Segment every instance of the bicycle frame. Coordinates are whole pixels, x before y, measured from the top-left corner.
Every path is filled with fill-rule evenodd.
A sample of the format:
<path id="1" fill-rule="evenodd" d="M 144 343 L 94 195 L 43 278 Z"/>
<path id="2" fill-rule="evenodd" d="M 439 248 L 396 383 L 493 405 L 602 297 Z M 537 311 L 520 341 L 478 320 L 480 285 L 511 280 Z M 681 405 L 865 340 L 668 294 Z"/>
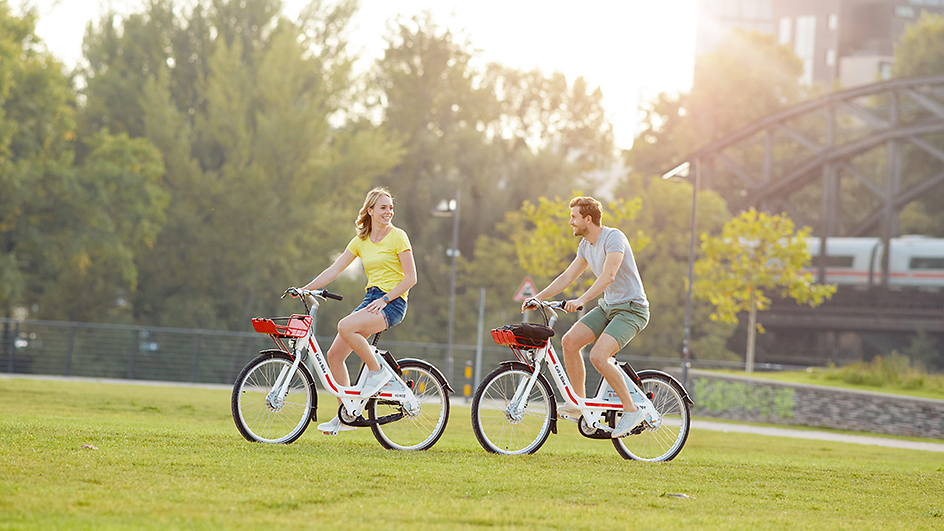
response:
<path id="1" fill-rule="evenodd" d="M 404 403 L 408 415 L 418 415 L 420 408 L 413 391 L 394 371 L 393 376 L 379 391 L 372 395 L 363 394 L 363 385 L 345 386 L 338 384 L 331 373 L 327 362 L 314 334 L 311 323 L 320 304 L 317 296 L 309 293 L 304 295 L 309 310 L 308 314 L 312 319 L 308 320 L 304 336 L 295 337 L 292 355 L 294 361 L 291 368 L 283 368 L 268 395 L 267 401 L 276 406 L 280 405 L 284 399 L 290 383 L 289 375 L 294 374 L 303 359 L 310 373 L 317 375 L 324 389 L 340 399 L 342 406 L 351 419 L 355 419 L 362 414 L 369 400 L 375 397 Z M 284 352 L 289 351 L 276 333 L 273 322 L 271 333 L 264 325 L 273 321 L 267 319 L 262 321 L 262 326 L 256 326 L 257 331 L 268 333 Z M 373 351 L 378 363 L 392 371 L 377 347 L 372 345 Z M 307 350 L 309 355 L 305 356 Z"/>
<path id="2" fill-rule="evenodd" d="M 533 350 L 533 369 L 531 377 L 520 382 L 506 412 L 510 418 L 521 418 L 524 411 L 524 398 L 528 397 L 541 372 L 543 362 L 547 362 L 552 379 L 565 400 L 581 410 L 584 422 L 588 428 L 610 433 L 614 430 L 605 424 L 603 417 L 609 411 L 622 410 L 623 406 L 619 397 L 606 380 L 602 379 L 594 397 L 584 399 L 577 397 L 561 361 L 549 339 L 544 347 Z M 624 370 L 620 370 L 635 405 L 646 413 L 643 422 L 653 429 L 660 427 L 662 422 L 661 416 L 649 399 Z M 548 321 L 548 326 L 552 327 L 558 316 L 551 303 L 541 302 L 542 311 L 549 310 L 553 315 Z M 616 366 L 615 356 L 607 361 Z"/>

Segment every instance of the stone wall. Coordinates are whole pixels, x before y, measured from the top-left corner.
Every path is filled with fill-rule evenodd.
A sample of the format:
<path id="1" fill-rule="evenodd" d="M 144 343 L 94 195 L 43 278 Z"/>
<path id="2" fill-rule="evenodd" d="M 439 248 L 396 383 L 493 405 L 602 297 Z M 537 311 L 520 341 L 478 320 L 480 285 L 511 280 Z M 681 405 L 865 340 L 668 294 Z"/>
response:
<path id="1" fill-rule="evenodd" d="M 688 390 L 694 401 L 693 415 L 742 421 L 822 427 L 897 435 L 944 439 L 944 400 L 918 398 L 874 392 L 839 389 L 823 386 L 784 383 L 749 377 L 719 374 L 706 371 L 690 370 Z"/>

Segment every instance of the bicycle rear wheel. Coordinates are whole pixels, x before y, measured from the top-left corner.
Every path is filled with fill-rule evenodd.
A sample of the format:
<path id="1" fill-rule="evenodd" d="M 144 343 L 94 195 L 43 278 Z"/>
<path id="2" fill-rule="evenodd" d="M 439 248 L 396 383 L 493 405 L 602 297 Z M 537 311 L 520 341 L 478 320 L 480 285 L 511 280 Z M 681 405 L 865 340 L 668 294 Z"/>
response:
<path id="1" fill-rule="evenodd" d="M 677 383 L 665 376 L 640 374 L 641 388 L 644 393 L 652 393 L 651 401 L 655 408 L 662 416 L 662 424 L 659 428 L 638 427 L 629 435 L 612 441 L 618 453 L 626 459 L 655 462 L 660 461 L 669 461 L 678 455 L 685 443 L 689 433 L 691 420 L 689 403 L 683 399 L 684 393 Z M 615 428 L 622 413 L 617 412 L 608 415 L 609 425 Z"/>
<path id="2" fill-rule="evenodd" d="M 303 434 L 314 412 L 314 384 L 308 369 L 302 364 L 289 376 L 289 389 L 281 401 L 272 391 L 280 374 L 291 370 L 294 361 L 287 353 L 280 351 L 266 351 L 250 362 L 240 373 L 235 382 L 231 400 L 233 418 L 240 433 L 249 441 L 269 443 L 291 443 Z"/>
<path id="3" fill-rule="evenodd" d="M 405 361 L 400 364 L 403 381 L 410 385 L 421 409 L 417 416 L 410 416 L 399 401 L 379 399 L 372 399 L 367 407 L 369 419 L 374 420 L 390 415 L 403 414 L 401 419 L 385 424 L 372 424 L 371 429 L 378 442 L 387 449 L 412 451 L 427 450 L 437 442 L 445 430 L 449 415 L 450 407 L 445 382 L 440 380 L 430 364 L 419 361 Z"/>
<path id="4" fill-rule="evenodd" d="M 531 371 L 522 365 L 503 365 L 486 376 L 476 392 L 472 406 L 472 426 L 477 439 L 484 449 L 490 452 L 507 455 L 533 454 L 546 442 L 550 432 L 553 412 L 551 402 L 554 396 L 546 379 L 539 377 L 525 400 L 521 411 L 514 411 L 512 401 L 519 385 L 532 376 Z"/>

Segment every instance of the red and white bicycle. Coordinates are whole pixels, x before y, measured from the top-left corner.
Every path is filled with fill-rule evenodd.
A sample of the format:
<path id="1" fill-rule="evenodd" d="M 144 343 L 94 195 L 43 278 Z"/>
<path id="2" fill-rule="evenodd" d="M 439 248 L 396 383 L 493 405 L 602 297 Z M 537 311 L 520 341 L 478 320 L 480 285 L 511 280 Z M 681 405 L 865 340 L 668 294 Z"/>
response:
<path id="1" fill-rule="evenodd" d="M 342 423 L 352 426 L 370 427 L 375 437 L 384 448 L 402 450 L 426 450 L 437 442 L 446 428 L 450 408 L 448 393 L 452 390 L 441 372 L 428 362 L 413 358 L 397 360 L 388 352 L 376 348 L 379 333 L 374 335 L 373 347 L 379 363 L 394 374 L 393 378 L 373 395 L 363 393 L 362 377 L 365 372 L 363 363 L 353 386 L 349 387 L 340 386 L 331 374 L 327 362 L 311 328 L 313 317 L 321 302 L 328 298 L 338 300 L 342 298 L 323 289 L 310 291 L 291 288 L 282 295 L 296 294 L 306 307 L 306 314 L 278 318 L 253 318 L 255 331 L 271 336 L 279 348 L 264 351 L 241 370 L 235 382 L 231 402 L 233 418 L 240 433 L 249 441 L 271 443 L 291 443 L 302 435 L 310 422 L 317 419 L 317 395 L 312 373 L 317 375 L 324 389 L 341 400 L 338 415 Z"/>
<path id="2" fill-rule="evenodd" d="M 536 452 L 545 442 L 551 432 L 557 433 L 557 404 L 551 386 L 541 370 L 545 361 L 562 398 L 582 411 L 579 418 L 562 417 L 577 423 L 579 432 L 587 438 L 611 440 L 619 454 L 625 458 L 644 461 L 669 461 L 679 454 L 687 439 L 690 427 L 690 406 L 692 402 L 683 386 L 672 376 L 662 371 L 646 370 L 636 373 L 628 363 L 619 364 L 635 404 L 645 412 L 645 419 L 625 437 L 610 438 L 623 412 L 618 394 L 602 379 L 593 397 L 584 399 L 576 396 L 560 359 L 549 340 L 553 333 L 552 327 L 558 316 L 555 309 L 565 310 L 562 302 L 533 301 L 538 305 L 547 325 L 512 325 L 491 331 L 496 343 L 510 346 L 518 361 L 506 361 L 484 378 L 473 397 L 472 420 L 473 430 L 479 442 L 487 451 L 500 454 L 530 454 Z M 614 357 L 609 363 L 617 364 Z"/>

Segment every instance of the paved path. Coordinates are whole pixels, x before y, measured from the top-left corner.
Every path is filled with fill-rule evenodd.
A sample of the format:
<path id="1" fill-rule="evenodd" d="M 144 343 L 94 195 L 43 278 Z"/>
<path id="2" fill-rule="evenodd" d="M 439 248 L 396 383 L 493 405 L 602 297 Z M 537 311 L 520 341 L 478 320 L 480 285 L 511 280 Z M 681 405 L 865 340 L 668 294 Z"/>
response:
<path id="1" fill-rule="evenodd" d="M 885 447 L 944 452 L 944 443 L 937 443 L 912 441 L 865 435 L 854 435 L 786 428 L 752 426 L 699 420 L 692 420 L 692 430 L 709 430 L 738 433 L 749 433 L 763 435 L 809 439 L 880 446 Z"/>

